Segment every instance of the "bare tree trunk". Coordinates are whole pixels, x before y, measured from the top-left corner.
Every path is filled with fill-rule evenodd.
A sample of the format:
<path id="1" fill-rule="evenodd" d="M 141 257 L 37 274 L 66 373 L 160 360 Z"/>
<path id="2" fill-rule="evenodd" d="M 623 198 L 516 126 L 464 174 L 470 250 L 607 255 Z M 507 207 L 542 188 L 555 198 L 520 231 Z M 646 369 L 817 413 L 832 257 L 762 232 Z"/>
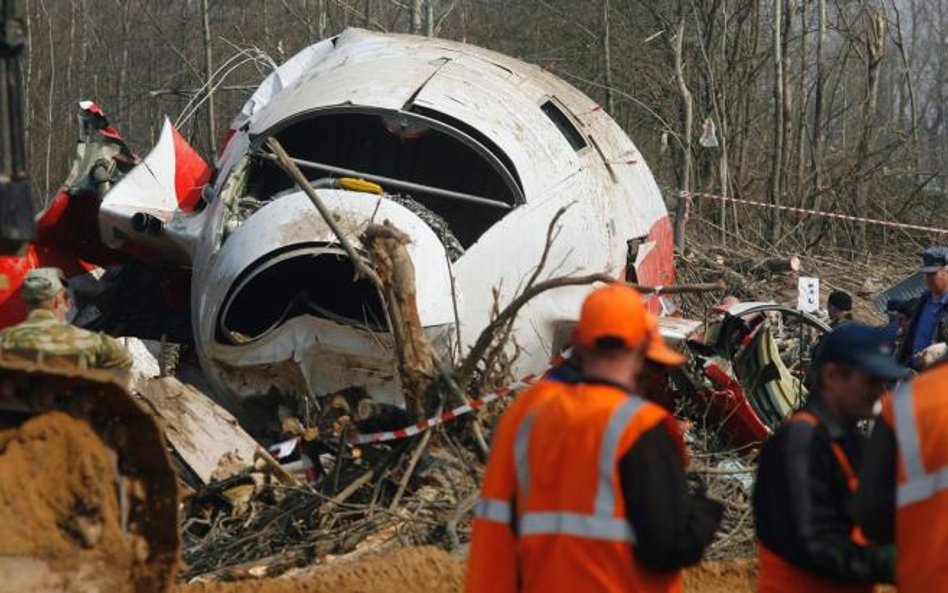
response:
<path id="1" fill-rule="evenodd" d="M 425 35 L 428 37 L 433 37 L 435 25 L 434 20 L 434 8 L 433 4 L 434 0 L 425 0 Z"/>
<path id="2" fill-rule="evenodd" d="M 614 117 L 616 116 L 616 109 L 613 88 L 611 61 L 610 20 L 610 0 L 602 0 L 602 50 L 605 90 L 606 104 L 607 112 Z"/>
<path id="3" fill-rule="evenodd" d="M 122 13 L 122 53 L 118 84 L 118 102 L 117 109 L 119 117 L 123 119 L 125 133 L 131 137 L 134 132 L 130 125 L 131 119 L 128 112 L 128 74 L 131 67 L 129 52 L 130 21 L 129 14 L 131 6 L 131 0 L 117 0 L 117 4 Z"/>
<path id="4" fill-rule="evenodd" d="M 709 48 L 714 47 L 713 28 L 710 23 L 714 22 L 716 15 L 712 14 L 706 16 L 699 13 L 697 6 L 692 4 L 695 21 L 695 28 L 701 52 L 706 69 L 707 87 L 707 96 L 710 100 L 712 116 L 705 123 L 717 124 L 717 129 L 709 140 L 717 140 L 715 145 L 705 145 L 709 150 L 714 146 L 720 151 L 718 161 L 719 192 L 724 196 L 729 196 L 727 132 L 728 128 L 727 109 L 727 83 L 719 85 L 717 79 L 714 65 L 709 54 Z M 721 202 L 719 219 L 722 245 L 726 240 L 727 216 L 727 203 Z M 723 11 L 721 42 L 722 50 L 727 47 L 728 17 L 725 4 Z M 707 39 L 703 33 L 703 24 L 707 24 Z M 713 172 L 711 172 L 712 179 L 708 186 L 713 188 Z M 705 138 L 702 134 L 702 146 Z M 716 139 L 720 133 L 720 140 Z M 728 76 L 722 75 L 725 80 Z M 726 64 L 726 59 L 721 61 Z"/>
<path id="5" fill-rule="evenodd" d="M 782 16 L 783 0 L 776 0 L 773 7 L 773 54 L 774 68 L 773 79 L 774 119 L 771 160 L 770 185 L 770 202 L 775 205 L 780 205 L 782 200 L 782 188 L 781 183 L 784 143 L 784 90 L 783 57 L 781 36 L 782 30 Z M 780 234 L 781 217 L 779 209 L 773 209 L 772 214 L 770 236 L 772 240 L 776 241 Z"/>
<path id="6" fill-rule="evenodd" d="M 823 188 L 825 184 L 824 171 L 825 132 L 823 119 L 824 113 L 824 96 L 826 81 L 826 72 L 823 53 L 826 42 L 827 26 L 826 0 L 819 0 L 817 6 L 818 29 L 815 58 L 816 74 L 814 93 L 814 109 L 812 139 L 813 145 L 811 152 L 811 163 L 814 193 L 813 208 L 819 210 L 821 206 Z M 810 223 L 808 243 L 813 243 L 819 232 L 820 221 L 814 220 Z"/>
<path id="7" fill-rule="evenodd" d="M 73 65 L 75 53 L 74 48 L 75 44 L 76 24 L 75 6 L 73 3 L 70 7 L 69 32 L 69 41 L 67 53 L 66 75 L 65 88 L 68 93 L 72 93 L 72 75 L 74 71 L 74 65 Z"/>
<path id="8" fill-rule="evenodd" d="M 788 182 L 790 173 L 792 169 L 793 145 L 793 105 L 794 101 L 793 88 L 790 78 L 791 70 L 791 63 L 789 57 L 789 45 L 794 33 L 793 29 L 795 5 L 793 0 L 784 0 L 783 29 L 781 36 L 781 66 L 783 79 L 782 83 L 783 95 L 782 141 L 783 163 L 781 167 L 781 179 L 780 184 L 784 202 L 791 202 L 790 188 Z"/>
<path id="9" fill-rule="evenodd" d="M 675 73 L 684 113 L 684 152 L 682 160 L 681 179 L 681 186 L 683 191 L 690 192 L 691 188 L 692 166 L 692 145 L 693 105 L 692 96 L 686 82 L 683 70 L 683 50 L 684 22 L 679 22 L 674 52 L 674 61 Z M 685 201 L 680 195 L 678 199 L 675 225 L 676 245 L 679 252 L 683 252 L 684 244 L 684 227 Z"/>
<path id="10" fill-rule="evenodd" d="M 885 47 L 885 16 L 879 9 L 871 18 L 866 34 L 865 42 L 866 52 L 866 94 L 863 104 L 862 115 L 863 127 L 856 153 L 856 163 L 857 173 L 854 183 L 857 216 L 867 216 L 869 210 L 866 192 L 866 177 L 867 159 L 875 133 L 880 69 Z M 859 225 L 859 241 L 857 248 L 863 249 L 867 247 L 866 224 L 862 221 Z"/>
<path id="11" fill-rule="evenodd" d="M 27 131 L 33 122 L 33 102 L 29 100 L 30 90 L 32 87 L 33 73 L 34 51 L 27 50 L 25 59 L 26 67 L 24 87 L 26 115 L 25 113 Z M 24 13 L 26 22 L 25 29 L 27 49 L 33 47 L 32 33 L 33 29 L 32 14 L 30 0 L 25 0 Z M 30 142 L 27 142 L 27 156 L 28 162 L 33 162 L 34 158 L 29 148 Z"/>
<path id="12" fill-rule="evenodd" d="M 918 112 L 912 68 L 907 55 L 901 22 L 901 15 L 897 5 L 893 4 L 895 15 L 896 35 L 895 44 L 899 51 L 904 73 L 904 81 L 909 103 L 911 134 L 915 159 L 916 172 L 921 172 L 923 167 L 919 142 Z M 902 107 L 898 116 L 902 117 Z M 913 35 L 917 34 L 913 31 Z"/>
<path id="13" fill-rule="evenodd" d="M 45 0 L 40 0 L 40 6 L 47 20 L 48 46 L 49 56 L 50 78 L 47 99 L 47 129 L 44 182 L 42 193 L 44 200 L 43 206 L 46 206 L 51 187 L 51 170 L 54 124 L 54 115 L 53 111 L 56 76 L 56 65 L 53 26 L 53 14 L 48 10 Z"/>
<path id="14" fill-rule="evenodd" d="M 211 154 L 216 154 L 217 150 L 216 145 L 216 119 L 212 78 L 213 74 L 212 57 L 211 37 L 208 0 L 202 0 L 202 23 L 204 47 L 204 57 L 205 73 L 207 88 L 207 108 L 206 112 L 207 122 L 207 144 Z"/>
<path id="15" fill-rule="evenodd" d="M 317 0 L 317 33 L 320 40 L 325 39 L 328 33 L 328 0 Z"/>
<path id="16" fill-rule="evenodd" d="M 824 172 L 825 131 L 823 119 L 824 115 L 824 97 L 826 82 L 826 70 L 824 64 L 824 48 L 826 44 L 827 26 L 826 0 L 819 0 L 817 4 L 817 19 L 818 25 L 814 60 L 815 64 L 815 75 L 813 103 L 813 119 L 811 137 L 812 145 L 810 151 L 811 185 L 813 197 L 812 207 L 818 211 L 821 207 L 823 190 L 825 183 Z M 816 218 L 809 221 L 806 227 L 806 242 L 805 249 L 816 243 L 822 224 L 820 219 Z"/>
<path id="17" fill-rule="evenodd" d="M 79 96 L 84 99 L 87 98 L 87 79 L 89 70 L 88 59 L 89 41 L 90 37 L 89 33 L 90 23 L 89 25 L 88 7 L 86 0 L 82 0 L 80 6 L 82 22 L 79 64 Z"/>
<path id="18" fill-rule="evenodd" d="M 801 194 L 805 196 L 806 166 L 806 136 L 808 104 L 807 99 L 807 76 L 808 42 L 807 1 L 803 0 L 800 5 L 800 30 L 801 38 L 800 57 L 799 100 L 799 117 L 797 129 L 797 172 L 796 185 Z"/>
<path id="19" fill-rule="evenodd" d="M 422 28 L 422 16 L 424 0 L 412 0 L 410 19 L 410 33 L 417 35 L 421 34 Z"/>
<path id="20" fill-rule="evenodd" d="M 750 29 L 746 37 L 748 46 L 741 55 L 741 60 L 744 64 L 741 70 L 745 83 L 741 91 L 744 95 L 740 101 L 740 125 L 734 129 L 740 134 L 735 134 L 734 146 L 737 152 L 737 161 L 735 178 L 735 186 L 739 188 L 743 186 L 748 176 L 748 171 L 751 167 L 749 156 L 754 115 L 752 109 L 758 98 L 758 89 L 756 77 L 751 71 L 750 59 L 758 54 L 761 40 L 760 29 L 761 22 L 760 13 L 760 1 L 754 0 L 751 4 L 751 13 L 749 17 Z"/>

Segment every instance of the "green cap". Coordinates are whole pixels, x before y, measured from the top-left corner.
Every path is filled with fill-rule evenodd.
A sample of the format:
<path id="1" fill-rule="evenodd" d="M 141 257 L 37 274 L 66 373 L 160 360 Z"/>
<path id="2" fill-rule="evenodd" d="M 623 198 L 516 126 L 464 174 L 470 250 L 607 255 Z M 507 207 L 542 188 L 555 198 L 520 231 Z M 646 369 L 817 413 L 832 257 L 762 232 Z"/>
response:
<path id="1" fill-rule="evenodd" d="M 50 267 L 32 269 L 26 276 L 21 287 L 21 294 L 24 301 L 33 304 L 42 302 L 51 299 L 64 290 L 66 283 L 63 273 L 59 268 Z"/>

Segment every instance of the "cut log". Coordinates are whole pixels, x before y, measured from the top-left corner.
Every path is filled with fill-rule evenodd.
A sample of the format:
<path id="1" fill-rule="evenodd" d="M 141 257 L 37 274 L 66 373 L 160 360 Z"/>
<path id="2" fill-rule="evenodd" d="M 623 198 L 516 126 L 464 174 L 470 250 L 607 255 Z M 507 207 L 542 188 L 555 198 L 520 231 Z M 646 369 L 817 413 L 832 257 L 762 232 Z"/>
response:
<path id="1" fill-rule="evenodd" d="M 766 273 L 776 273 L 799 272 L 801 265 L 801 261 L 799 257 L 794 255 L 789 257 L 777 257 L 769 258 L 759 262 L 750 269 L 751 273 L 759 274 Z"/>

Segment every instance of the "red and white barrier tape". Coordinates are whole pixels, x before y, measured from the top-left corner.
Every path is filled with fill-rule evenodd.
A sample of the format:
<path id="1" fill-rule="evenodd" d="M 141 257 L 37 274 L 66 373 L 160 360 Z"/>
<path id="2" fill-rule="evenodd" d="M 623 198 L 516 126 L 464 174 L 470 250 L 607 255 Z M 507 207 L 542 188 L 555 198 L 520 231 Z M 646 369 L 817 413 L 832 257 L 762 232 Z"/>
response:
<path id="1" fill-rule="evenodd" d="M 948 229 L 923 226 L 893 221 L 881 220 L 822 211 L 793 207 L 743 199 L 734 198 L 705 193 L 681 191 L 679 195 L 690 202 L 693 198 L 703 198 L 726 202 L 749 205 L 808 215 L 877 225 L 882 226 L 943 234 L 948 233 Z"/>
<path id="2" fill-rule="evenodd" d="M 437 416 L 426 419 L 404 428 L 392 431 L 386 431 L 353 435 L 349 439 L 349 443 L 356 445 L 372 444 L 402 439 L 417 435 L 433 427 L 450 421 L 481 408 L 492 402 L 505 397 L 532 384 L 536 379 L 536 375 L 529 375 L 495 392 L 443 413 Z"/>

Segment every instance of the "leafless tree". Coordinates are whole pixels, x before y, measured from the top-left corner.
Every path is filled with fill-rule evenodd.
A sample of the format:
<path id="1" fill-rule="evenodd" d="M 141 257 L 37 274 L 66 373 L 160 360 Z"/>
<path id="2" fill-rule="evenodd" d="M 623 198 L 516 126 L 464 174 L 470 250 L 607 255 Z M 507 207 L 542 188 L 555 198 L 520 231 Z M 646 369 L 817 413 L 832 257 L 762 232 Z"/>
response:
<path id="1" fill-rule="evenodd" d="M 947 193 L 948 7 L 944 0 L 605 0 L 592 4 L 575 0 L 236 0 L 148 0 L 31 0 L 27 2 L 30 50 L 25 65 L 30 160 L 37 195 L 49 195 L 66 174 L 71 158 L 76 100 L 88 98 L 98 101 L 139 152 L 148 151 L 166 114 L 181 121 L 181 131 L 202 153 L 213 155 L 221 131 L 263 77 L 296 51 L 353 25 L 388 32 L 412 32 L 466 41 L 517 56 L 556 73 L 600 102 L 630 135 L 672 203 L 680 189 L 706 191 L 782 204 L 933 224 L 948 223 Z M 874 231 L 773 216 L 769 210 L 725 209 L 698 201 L 694 212 L 728 233 L 758 232 L 778 248 L 819 249 L 876 250 L 883 236 Z M 696 121 L 699 134 L 710 121 L 718 146 L 706 148 L 693 137 Z"/>

